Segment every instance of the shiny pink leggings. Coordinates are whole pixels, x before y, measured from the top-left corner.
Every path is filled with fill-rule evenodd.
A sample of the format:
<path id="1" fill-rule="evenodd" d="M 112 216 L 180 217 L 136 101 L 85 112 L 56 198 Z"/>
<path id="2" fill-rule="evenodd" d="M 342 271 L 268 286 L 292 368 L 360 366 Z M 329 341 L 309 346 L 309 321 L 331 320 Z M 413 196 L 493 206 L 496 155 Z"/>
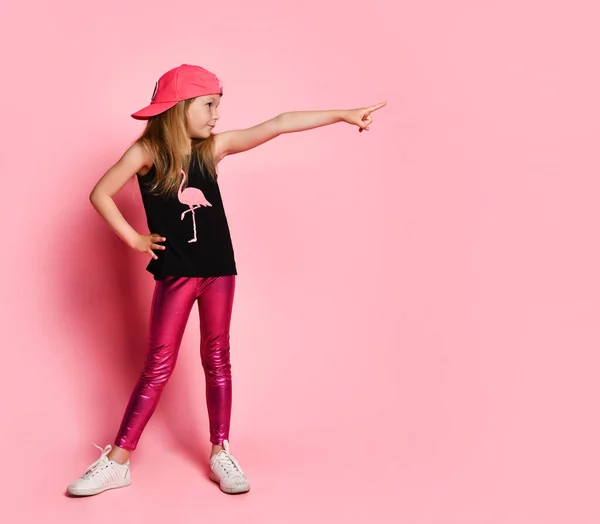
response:
<path id="1" fill-rule="evenodd" d="M 194 302 L 198 301 L 201 337 L 200 352 L 206 380 L 206 398 L 209 420 L 210 442 L 221 445 L 229 436 L 232 396 L 229 335 L 235 285 L 235 275 L 215 277 L 170 277 L 156 281 L 151 310 L 149 346 L 144 368 L 131 396 L 115 441 L 116 445 L 130 451 L 135 449 L 142 432 L 156 408 L 163 390 L 174 369 L 183 334 Z"/>

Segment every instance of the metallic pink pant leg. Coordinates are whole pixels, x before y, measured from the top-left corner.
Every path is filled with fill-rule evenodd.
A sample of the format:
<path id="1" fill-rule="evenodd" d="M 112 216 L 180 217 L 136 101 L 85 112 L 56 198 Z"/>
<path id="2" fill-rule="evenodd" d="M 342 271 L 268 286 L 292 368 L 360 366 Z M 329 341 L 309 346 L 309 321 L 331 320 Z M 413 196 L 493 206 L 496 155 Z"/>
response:
<path id="1" fill-rule="evenodd" d="M 174 369 L 183 335 L 194 301 L 198 300 L 201 328 L 201 356 L 206 378 L 206 390 L 211 442 L 219 444 L 228 437 L 231 408 L 231 377 L 229 357 L 229 330 L 235 284 L 235 275 L 230 276 L 197 278 L 193 277 L 170 277 L 157 281 L 152 302 L 149 347 L 144 368 L 131 396 L 115 441 L 115 445 L 131 451 L 136 449 L 141 433 L 155 410 L 163 390 Z"/>
<path id="2" fill-rule="evenodd" d="M 205 374 L 206 390 L 206 399 L 209 419 L 210 441 L 214 444 L 222 445 L 224 439 L 229 439 L 229 432 L 232 402 L 232 385 L 230 359 L 230 325 L 235 287 L 235 276 L 226 276 L 203 282 L 201 287 L 198 305 L 201 333 L 201 359 Z"/>

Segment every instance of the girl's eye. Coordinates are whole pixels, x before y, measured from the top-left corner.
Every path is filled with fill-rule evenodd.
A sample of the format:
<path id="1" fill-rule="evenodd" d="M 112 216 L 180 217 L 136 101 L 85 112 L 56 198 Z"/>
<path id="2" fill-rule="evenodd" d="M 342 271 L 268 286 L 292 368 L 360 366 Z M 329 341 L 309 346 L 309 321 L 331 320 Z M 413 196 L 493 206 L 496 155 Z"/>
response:
<path id="1" fill-rule="evenodd" d="M 209 106 L 210 106 L 213 104 L 210 102 L 206 104 Z"/>

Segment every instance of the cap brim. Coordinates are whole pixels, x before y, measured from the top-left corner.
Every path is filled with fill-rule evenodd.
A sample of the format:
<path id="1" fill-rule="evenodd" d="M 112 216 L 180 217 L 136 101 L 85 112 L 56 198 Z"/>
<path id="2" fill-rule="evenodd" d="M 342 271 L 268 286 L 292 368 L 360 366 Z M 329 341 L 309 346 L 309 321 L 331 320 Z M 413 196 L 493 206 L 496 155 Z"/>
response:
<path id="1" fill-rule="evenodd" d="M 151 104 L 144 108 L 130 115 L 132 118 L 140 120 L 146 120 L 163 112 L 175 106 L 178 102 L 165 102 L 161 103 L 155 103 Z"/>

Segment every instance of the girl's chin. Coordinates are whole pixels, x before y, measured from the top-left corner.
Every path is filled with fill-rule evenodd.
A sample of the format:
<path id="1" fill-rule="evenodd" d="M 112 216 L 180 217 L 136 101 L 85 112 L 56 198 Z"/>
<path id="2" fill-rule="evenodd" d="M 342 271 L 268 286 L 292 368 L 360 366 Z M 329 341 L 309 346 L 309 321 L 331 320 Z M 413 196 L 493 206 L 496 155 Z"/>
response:
<path id="1" fill-rule="evenodd" d="M 207 138 L 212 134 L 213 130 L 212 128 L 207 128 L 207 129 L 202 131 L 202 132 L 195 134 L 193 138 L 199 139 L 203 139 Z"/>

